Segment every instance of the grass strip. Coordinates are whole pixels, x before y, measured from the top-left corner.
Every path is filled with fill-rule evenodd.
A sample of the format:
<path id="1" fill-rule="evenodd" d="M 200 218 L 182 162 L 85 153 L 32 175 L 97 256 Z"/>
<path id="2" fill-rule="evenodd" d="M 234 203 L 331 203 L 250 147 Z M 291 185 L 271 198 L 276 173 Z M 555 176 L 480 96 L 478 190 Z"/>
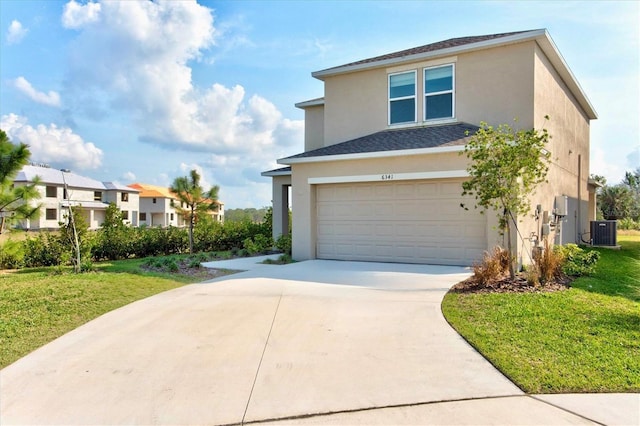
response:
<path id="1" fill-rule="evenodd" d="M 196 278 L 165 274 L 143 272 L 139 267 L 143 260 L 128 260 L 101 264 L 97 265 L 98 272 L 79 274 L 57 268 L 40 268 L 0 272 L 0 368 L 5 367 L 28 353 L 87 322 L 105 313 L 140 299 L 193 282 Z"/>
<path id="2" fill-rule="evenodd" d="M 640 238 L 636 236 L 619 237 L 622 247 L 620 251 L 601 249 L 601 258 L 594 276 L 577 279 L 570 290 L 555 293 L 507 294 L 447 294 L 442 305 L 444 315 L 453 327 L 491 362 L 527 393 L 604 392 L 640 392 Z"/>

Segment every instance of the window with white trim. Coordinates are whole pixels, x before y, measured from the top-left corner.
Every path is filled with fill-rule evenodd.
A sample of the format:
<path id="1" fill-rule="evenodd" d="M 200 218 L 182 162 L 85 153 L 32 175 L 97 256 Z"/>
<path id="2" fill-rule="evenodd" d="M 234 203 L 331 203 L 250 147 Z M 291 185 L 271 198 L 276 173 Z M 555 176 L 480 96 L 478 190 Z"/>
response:
<path id="1" fill-rule="evenodd" d="M 416 121 L 416 71 L 405 72 L 389 75 L 389 124 L 396 124 Z"/>
<path id="2" fill-rule="evenodd" d="M 424 68 L 424 91 L 425 95 L 424 102 L 424 120 L 429 120 L 449 118 L 453 118 L 455 101 L 454 96 L 454 89 L 455 85 L 454 78 L 454 64 L 434 67 Z"/>

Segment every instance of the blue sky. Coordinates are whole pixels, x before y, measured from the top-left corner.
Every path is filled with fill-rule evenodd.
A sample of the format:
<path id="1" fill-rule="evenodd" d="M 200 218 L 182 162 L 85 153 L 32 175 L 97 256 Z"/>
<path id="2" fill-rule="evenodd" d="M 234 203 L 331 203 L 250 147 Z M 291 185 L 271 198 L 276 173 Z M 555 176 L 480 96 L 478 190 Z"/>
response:
<path id="1" fill-rule="evenodd" d="M 261 177 L 259 172 L 276 167 L 275 159 L 303 151 L 303 112 L 294 107 L 294 103 L 324 95 L 321 82 L 312 78 L 310 72 L 365 58 L 454 37 L 546 28 L 598 113 L 591 127 L 591 173 L 603 175 L 613 184 L 621 180 L 625 171 L 640 168 L 640 3 L 635 1 L 538 2 L 466 1 L 459 2 L 271 1 L 110 1 L 0 0 L 0 126 L 14 140 L 31 145 L 32 159 L 104 181 L 137 182 L 166 185 L 195 167 L 202 173 L 204 185 L 220 185 L 220 198 L 228 208 L 269 206 L 271 197 L 270 179 Z"/>

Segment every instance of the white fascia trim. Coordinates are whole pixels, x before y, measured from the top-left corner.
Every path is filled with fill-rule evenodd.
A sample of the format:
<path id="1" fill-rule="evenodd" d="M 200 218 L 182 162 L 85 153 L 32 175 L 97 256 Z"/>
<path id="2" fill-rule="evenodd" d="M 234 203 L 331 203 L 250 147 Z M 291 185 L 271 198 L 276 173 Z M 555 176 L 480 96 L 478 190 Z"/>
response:
<path id="1" fill-rule="evenodd" d="M 294 104 L 295 107 L 302 109 L 309 107 L 316 106 L 320 106 L 325 104 L 324 97 L 322 98 L 306 101 L 304 101 Z"/>
<path id="2" fill-rule="evenodd" d="M 424 172 L 402 173 L 387 173 L 372 175 L 343 176 L 317 177 L 308 178 L 308 184 L 312 185 L 319 184 L 348 183 L 369 182 L 386 182 L 395 181 L 418 180 L 438 179 L 457 178 L 462 178 L 469 177 L 469 173 L 465 170 L 452 170 L 448 171 Z"/>
<path id="3" fill-rule="evenodd" d="M 424 155 L 445 153 L 460 152 L 464 151 L 464 145 L 451 146 L 431 148 L 410 149 L 389 151 L 381 151 L 362 153 L 331 155 L 312 157 L 293 158 L 289 159 L 285 158 L 277 160 L 278 164 L 288 165 L 304 163 L 310 163 L 352 160 L 371 159 L 389 157 L 396 157 L 412 155 Z"/>
<path id="4" fill-rule="evenodd" d="M 263 172 L 262 171 L 261 176 L 267 177 L 286 176 L 291 176 L 291 172 L 290 170 L 288 171 L 268 172 Z"/>
<path id="5" fill-rule="evenodd" d="M 345 66 L 318 71 L 312 73 L 312 77 L 322 80 L 324 77 L 367 69 L 407 62 L 427 59 L 440 56 L 449 55 L 503 45 L 524 41 L 530 39 L 535 39 L 546 34 L 546 29 L 540 29 L 505 37 L 468 44 L 464 45 L 411 55 L 355 65 Z"/>

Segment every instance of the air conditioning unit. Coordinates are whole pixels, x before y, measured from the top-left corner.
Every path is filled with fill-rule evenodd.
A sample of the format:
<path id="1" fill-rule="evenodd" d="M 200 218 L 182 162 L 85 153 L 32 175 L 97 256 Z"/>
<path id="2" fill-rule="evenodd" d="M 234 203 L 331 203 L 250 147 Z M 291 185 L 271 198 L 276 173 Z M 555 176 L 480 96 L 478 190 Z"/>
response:
<path id="1" fill-rule="evenodd" d="M 617 222 L 614 220 L 604 220 L 600 221 L 591 221 L 591 230 L 592 244 L 598 246 L 617 246 L 617 240 L 616 236 L 617 230 Z"/>

